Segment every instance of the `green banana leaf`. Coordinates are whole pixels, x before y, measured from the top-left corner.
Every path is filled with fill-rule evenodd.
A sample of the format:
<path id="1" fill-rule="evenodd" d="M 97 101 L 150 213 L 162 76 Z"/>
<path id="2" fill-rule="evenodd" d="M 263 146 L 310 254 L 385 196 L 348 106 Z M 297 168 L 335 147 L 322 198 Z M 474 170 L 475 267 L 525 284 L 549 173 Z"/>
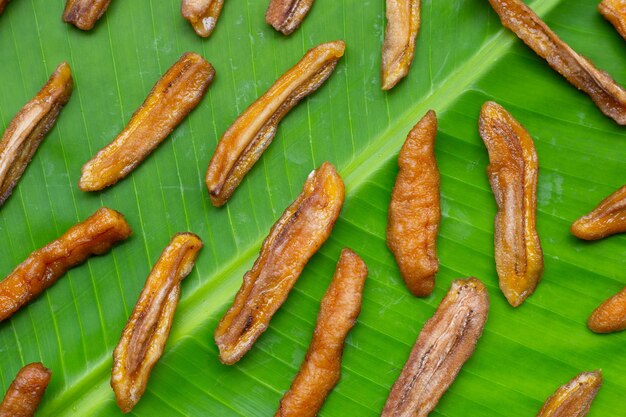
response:
<path id="1" fill-rule="evenodd" d="M 487 284 L 492 303 L 489 321 L 473 355 L 431 416 L 533 416 L 550 393 L 581 371 L 602 368 L 606 380 L 588 416 L 626 416 L 626 333 L 600 336 L 586 329 L 586 319 L 596 306 L 626 284 L 624 235 L 590 244 L 570 236 L 569 224 L 622 184 L 626 170 L 626 133 L 502 26 L 486 0 L 423 1 L 422 25 L 411 74 L 388 94 L 380 91 L 379 66 L 384 24 L 384 0 L 317 0 L 301 28 L 286 38 L 263 22 L 267 0 L 227 0 L 213 36 L 203 41 L 180 15 L 180 0 L 115 0 L 93 31 L 85 33 L 61 22 L 64 1 L 13 0 L 0 18 L 0 128 L 5 128 L 15 113 L 36 93 L 59 62 L 68 60 L 74 72 L 76 90 L 7 203 L 0 210 L 0 276 L 4 276 L 30 254 L 103 205 L 124 212 L 135 233 L 130 240 L 70 271 L 40 297 L 0 325 L 0 390 L 5 391 L 22 365 L 40 360 L 54 372 L 38 416 L 120 416 L 109 382 L 113 350 L 153 263 L 175 232 L 194 231 L 206 242 L 192 274 L 183 282 L 182 296 L 164 355 L 154 369 L 146 393 L 131 414 L 139 416 L 271 416 L 298 369 L 310 340 L 321 298 L 331 278 L 341 247 L 352 247 L 370 267 L 361 315 L 345 346 L 342 378 L 321 410 L 321 416 L 378 416 L 424 322 L 429 318 L 454 279 L 474 275 Z M 307 174 L 324 161 L 335 163 L 346 183 L 347 195 L 342 214 L 329 240 L 307 266 L 288 299 L 252 350 L 234 367 L 220 364 L 212 335 L 271 226 L 300 191 Z M 528 129 L 535 141 L 541 167 L 538 186 L 538 227 L 545 256 L 545 273 L 536 292 L 517 310 L 509 306 L 499 290 L 493 255 L 493 219 L 497 209 L 486 177 L 487 153 L 477 131 L 478 109 L 487 100 L 499 101 Z M 397 170 L 396 155 L 410 128 L 431 107 L 440 115 L 436 154 L 441 173 L 443 219 L 438 244 L 441 266 L 434 295 L 420 300 L 409 295 L 385 242 L 387 206 Z M 235 118 L 313 45 L 344 38 L 348 51 L 329 80 L 285 118 L 273 143 L 224 208 L 211 207 L 203 176 L 218 139 Z M 76 188 L 81 166 L 120 131 L 159 77 L 185 51 L 197 51 L 215 66 L 217 75 L 205 99 L 157 150 L 125 180 L 101 193 L 87 194 Z M 598 0 L 535 0 L 528 3 L 570 45 L 626 85 L 626 43 L 596 10 Z"/>

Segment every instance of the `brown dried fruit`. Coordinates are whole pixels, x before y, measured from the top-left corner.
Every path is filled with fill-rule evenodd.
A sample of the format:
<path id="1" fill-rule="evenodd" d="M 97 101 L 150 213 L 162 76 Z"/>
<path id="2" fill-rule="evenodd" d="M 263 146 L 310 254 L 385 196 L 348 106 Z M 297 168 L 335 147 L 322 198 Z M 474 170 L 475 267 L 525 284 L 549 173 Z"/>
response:
<path id="1" fill-rule="evenodd" d="M 538 170 L 538 161 L 532 138 L 520 123 L 501 106 L 494 102 L 487 102 L 482 106 L 479 122 L 479 131 L 489 153 L 490 162 L 487 171 L 498 209 L 495 221 L 494 241 L 496 267 L 500 282 L 500 287 L 511 305 L 517 307 L 530 295 L 534 292 L 540 280 L 543 269 L 543 256 L 536 228 L 536 194 Z"/>
<path id="2" fill-rule="evenodd" d="M 548 398 L 536 417 L 584 417 L 589 411 L 592 402 L 596 396 L 602 384 L 602 378 L 601 371 L 597 370 L 598 371 L 581 373 L 576 377 L 565 385 L 561 386 L 552 396 Z"/>
<path id="3" fill-rule="evenodd" d="M 425 417 L 435 408 L 439 400 L 453 382 L 464 364 L 473 354 L 476 344 L 482 333 L 489 309 L 489 300 L 486 288 L 480 281 L 473 277 L 465 280 L 457 280 L 453 282 L 450 290 L 437 309 L 433 317 L 426 322 L 398 379 L 391 390 L 383 411 L 380 417 L 398 417 L 402 416 Z"/>
<path id="4" fill-rule="evenodd" d="M 69 269 L 83 262 L 91 255 L 101 255 L 108 251 L 116 242 L 128 238 L 132 232 L 122 214 L 107 208 L 101 208 L 84 221 L 73 226 L 59 238 L 33 253 L 10 273 L 4 280 L 0 281 L 0 322 L 6 319 L 49 287 Z"/>
<path id="5" fill-rule="evenodd" d="M 313 92 L 328 78 L 333 71 L 339 58 L 344 55 L 345 45 L 344 41 L 335 41 L 320 45 L 308 51 L 298 63 L 279 78 L 269 90 L 245 110 L 222 136 L 209 165 L 206 176 L 206 183 L 213 206 L 221 206 L 229 199 L 243 178 L 261 156 L 273 140 L 280 121 L 299 101 Z"/>
<path id="6" fill-rule="evenodd" d="M 604 0 L 597 6 L 600 12 L 616 29 L 622 37 L 626 39 L 626 0 Z"/>
<path id="7" fill-rule="evenodd" d="M 341 372 L 341 363 L 345 338 L 354 325 L 360 312 L 363 288 L 368 271 L 366 265 L 358 255 L 349 249 L 343 249 L 334 275 L 330 285 L 322 300 L 312 340 L 303 363 L 289 390 L 283 397 L 275 417 L 313 417 L 317 415 L 327 396 L 339 380 Z"/>
<path id="8" fill-rule="evenodd" d="M 202 37 L 209 37 L 213 31 L 222 9 L 224 0 L 182 0 L 181 8 L 181 12 L 184 18 L 188 20 L 197 34 Z"/>
<path id="9" fill-rule="evenodd" d="M 431 110 L 416 124 L 409 134 L 398 156 L 399 171 L 393 190 L 388 214 L 387 237 L 387 244 L 394 254 L 402 276 L 409 290 L 416 296 L 429 296 L 435 287 L 435 276 L 439 267 L 436 251 L 436 241 L 441 216 L 440 207 L 440 177 L 434 154 L 434 145 L 437 129 L 437 120 L 435 112 Z"/>
<path id="10" fill-rule="evenodd" d="M 7 200 L 45 136 L 53 126 L 62 108 L 68 101 L 72 91 L 73 84 L 70 66 L 64 62 L 58 66 L 47 82 L 34 98 L 27 103 L 16 115 L 10 123 L 0 141 L 0 206 Z"/>
<path id="11" fill-rule="evenodd" d="M 6 6 L 10 0 L 0 0 L 0 14 L 2 14 Z"/>
<path id="12" fill-rule="evenodd" d="M 105 12 L 109 6 L 111 0 L 67 0 L 63 16 L 64 21 L 73 25 L 82 30 L 89 30 L 93 28 L 95 24 Z"/>
<path id="13" fill-rule="evenodd" d="M 381 74 L 382 89 L 387 90 L 391 89 L 403 78 L 407 75 L 410 69 L 414 56 L 416 40 L 420 27 L 420 18 L 421 0 L 386 0 L 386 15 L 387 23 L 382 51 Z"/>
<path id="14" fill-rule="evenodd" d="M 199 55 L 194 53 L 185 53 L 165 74 L 155 85 L 144 102 L 134 114 L 128 124 L 115 140 L 103 148 L 89 161 L 82 167 L 82 175 L 79 182 L 79 188 L 84 191 L 97 191 L 114 184 L 125 177 L 149 155 L 173 130 L 201 100 L 212 81 L 215 74 L 213 67 Z"/>
<path id="15" fill-rule="evenodd" d="M 343 181 L 332 164 L 326 162 L 310 174 L 303 187 L 303 191 L 285 211 L 271 229 L 261 248 L 260 254 L 251 270 L 246 273 L 240 288 L 231 307 L 221 320 L 215 332 L 215 340 L 220 351 L 220 360 L 226 364 L 232 364 L 238 361 L 252 346 L 258 338 L 267 328 L 272 317 L 284 302 L 309 259 L 314 255 L 330 234 L 343 204 L 345 192 Z"/>
<path id="16" fill-rule="evenodd" d="M 626 186 L 623 186 L 606 198 L 592 211 L 584 216 L 575 221 L 571 227 L 571 233 L 580 239 L 589 240 L 598 240 L 617 233 L 626 232 Z"/>
<path id="17" fill-rule="evenodd" d="M 180 294 L 181 281 L 192 271 L 198 253 L 203 245 L 199 237 L 191 233 L 180 233 L 175 235 L 160 256 L 149 275 L 135 307 L 122 334 L 121 338 L 113 354 L 114 363 L 112 372 L 111 385 L 115 393 L 118 406 L 125 413 L 130 412 L 144 393 L 152 368 L 162 355 L 169 333 Z"/>
<path id="18" fill-rule="evenodd" d="M 588 94 L 601 111 L 621 125 L 626 124 L 626 91 L 619 85 L 605 72 L 598 69 L 586 58 L 577 53 L 557 36 L 533 11 L 520 0 L 489 0 L 493 8 L 499 15 L 503 25 L 511 30 L 532 49 L 540 56 L 545 59 L 551 67 L 565 77 L 572 85 Z"/>
<path id="19" fill-rule="evenodd" d="M 588 326 L 591 331 L 598 333 L 608 333 L 626 330 L 626 287 L 620 291 L 620 292 L 606 300 L 593 312 L 588 321 Z"/>
<path id="20" fill-rule="evenodd" d="M 0 406 L 0 417 L 33 417 L 39 405 L 51 378 L 51 372 L 40 363 L 32 363 L 23 367 L 19 372 L 7 391 L 3 400 Z"/>
<path id="21" fill-rule="evenodd" d="M 266 12 L 266 22 L 285 35 L 288 35 L 298 28 L 306 16 L 312 6 L 314 0 L 270 0 L 270 3 Z"/>

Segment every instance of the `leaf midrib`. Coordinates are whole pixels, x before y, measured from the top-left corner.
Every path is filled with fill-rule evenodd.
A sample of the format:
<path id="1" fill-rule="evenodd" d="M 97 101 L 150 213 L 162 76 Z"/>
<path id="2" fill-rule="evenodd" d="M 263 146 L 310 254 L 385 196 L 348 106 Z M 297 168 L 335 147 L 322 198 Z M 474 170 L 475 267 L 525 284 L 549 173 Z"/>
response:
<path id="1" fill-rule="evenodd" d="M 477 52 L 460 67 L 441 82 L 438 86 L 434 86 L 426 97 L 413 105 L 396 118 L 392 117 L 393 123 L 378 135 L 367 147 L 348 162 L 340 171 L 345 183 L 347 192 L 346 198 L 350 198 L 367 182 L 367 178 L 394 157 L 404 141 L 407 133 L 415 123 L 427 110 L 432 109 L 442 112 L 455 102 L 466 90 L 485 75 L 516 41 L 516 37 L 504 29 L 500 29 L 485 42 Z M 172 329 L 166 349 L 166 354 L 202 327 L 208 316 L 206 306 L 210 306 L 211 311 L 222 308 L 232 297 L 240 282 L 236 277 L 242 276 L 247 266 L 251 264 L 256 256 L 265 236 L 261 236 L 237 257 L 223 267 L 216 271 L 206 284 L 195 288 L 194 292 L 183 296 L 179 304 L 177 326 Z M 82 415 L 88 415 L 101 408 L 102 404 L 112 400 L 112 393 L 108 385 L 111 359 L 109 352 L 90 366 L 89 370 L 74 379 L 74 383 L 42 406 L 40 413 L 57 416 L 75 415 L 80 408 Z M 560 4 L 563 0 L 535 0 L 529 5 L 540 15 L 544 15 Z M 215 287 L 227 285 L 229 290 L 212 291 Z"/>

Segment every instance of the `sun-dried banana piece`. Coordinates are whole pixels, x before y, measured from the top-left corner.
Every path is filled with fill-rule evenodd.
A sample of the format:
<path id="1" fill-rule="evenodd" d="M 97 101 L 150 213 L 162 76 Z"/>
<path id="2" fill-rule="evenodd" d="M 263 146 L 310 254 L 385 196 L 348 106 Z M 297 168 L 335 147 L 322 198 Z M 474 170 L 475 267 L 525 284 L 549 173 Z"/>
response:
<path id="1" fill-rule="evenodd" d="M 62 108 L 69 100 L 73 86 L 73 82 L 70 68 L 68 64 L 64 62 L 58 66 L 47 82 L 34 98 L 25 105 L 16 115 L 10 123 L 0 140 L 0 206 L 7 200 L 45 136 L 53 126 Z"/>
<path id="2" fill-rule="evenodd" d="M 616 29 L 622 37 L 626 39 L 626 0 L 602 0 L 598 7 L 600 12 Z"/>
<path id="3" fill-rule="evenodd" d="M 626 232 L 626 186 L 623 186 L 606 198 L 592 211 L 574 222 L 571 227 L 571 233 L 580 239 L 589 240 L 598 240 L 614 234 Z"/>
<path id="4" fill-rule="evenodd" d="M 7 391 L 3 400 L 0 406 L 0 417 L 33 417 L 39 405 L 51 378 L 51 372 L 40 363 L 32 363 L 23 367 L 19 372 Z"/>
<path id="5" fill-rule="evenodd" d="M 626 330 L 626 287 L 618 293 L 608 299 L 604 302 L 593 312 L 588 321 L 588 326 L 591 331 L 598 333 L 608 333 Z"/>
<path id="6" fill-rule="evenodd" d="M 224 0 L 182 0 L 181 7 L 181 12 L 184 18 L 189 21 L 196 33 L 202 37 L 209 37 L 213 31 L 222 9 Z"/>
<path id="7" fill-rule="evenodd" d="M 118 406 L 125 413 L 130 412 L 143 395 L 152 369 L 161 356 L 168 337 L 180 293 L 180 283 L 192 270 L 198 253 L 203 245 L 199 237 L 191 233 L 179 233 L 173 237 L 152 269 L 113 355 L 114 362 L 111 379 L 111 385 L 115 393 Z"/>
<path id="8" fill-rule="evenodd" d="M 440 208 L 440 177 L 434 154 L 434 146 L 437 129 L 437 120 L 435 112 L 430 110 L 415 126 L 409 134 L 400 152 L 398 159 L 399 170 L 393 190 L 389 208 L 386 240 L 397 261 L 402 276 L 409 290 L 416 296 L 429 296 L 435 287 L 435 275 L 439 268 L 436 247 L 436 242 L 441 215 Z"/>
<path id="9" fill-rule="evenodd" d="M 298 28 L 306 16 L 313 4 L 314 0 L 270 0 L 270 3 L 266 12 L 266 22 L 285 35 L 288 35 Z"/>
<path id="10" fill-rule="evenodd" d="M 398 82 L 408 74 L 413 60 L 416 42 L 420 26 L 420 18 L 421 0 L 386 0 L 386 15 L 387 23 L 382 51 L 381 74 L 382 90 L 389 90 L 395 86 Z"/>
<path id="11" fill-rule="evenodd" d="M 114 184 L 125 177 L 134 169 L 161 143 L 201 100 L 213 79 L 215 72 L 211 64 L 195 53 L 185 53 L 165 74 L 155 85 L 144 102 L 134 114 L 126 127 L 113 141 L 102 149 L 82 167 L 82 173 L 79 183 L 79 188 L 84 191 L 97 191 Z"/>
<path id="12" fill-rule="evenodd" d="M 321 408 L 327 396 L 339 380 L 341 372 L 341 363 L 345 338 L 356 322 L 361 309 L 362 293 L 367 273 L 367 267 L 361 258 L 355 253 L 349 249 L 343 249 L 334 275 L 330 285 L 322 300 L 312 340 L 303 363 L 290 388 L 283 397 L 275 417 L 315 417 Z"/>
<path id="13" fill-rule="evenodd" d="M 215 340 L 219 349 L 221 361 L 226 364 L 234 364 L 249 350 L 259 337 L 267 328 L 272 317 L 284 302 L 309 259 L 314 255 L 330 234 L 343 204 L 345 193 L 343 181 L 332 164 L 326 162 L 310 174 L 303 187 L 303 191 L 285 211 L 271 229 L 251 270 L 245 274 L 242 285 L 238 292 L 232 305 L 220 322 L 215 333 Z"/>
<path id="14" fill-rule="evenodd" d="M 105 253 L 117 242 L 128 238 L 132 233 L 131 229 L 122 214 L 107 208 L 101 208 L 84 221 L 73 226 L 59 238 L 33 253 L 23 262 L 14 269 L 4 280 L 0 281 L 0 322 L 6 319 L 57 281 L 68 269 L 83 262 L 91 255 L 99 255 Z"/>
<path id="15" fill-rule="evenodd" d="M 426 417 L 436 406 L 442 396 L 453 382 L 464 364 L 471 356 L 482 333 L 488 315 L 489 299 L 486 287 L 476 278 L 454 281 L 448 293 L 442 301 L 433 316 L 425 324 L 398 379 L 393 386 L 380 417 Z"/>
<path id="16" fill-rule="evenodd" d="M 63 20 L 67 23 L 69 23 L 82 30 L 91 30 L 97 22 L 106 11 L 109 6 L 111 0 L 67 0 L 63 16 Z"/>
<path id="17" fill-rule="evenodd" d="M 281 120 L 297 103 L 317 89 L 332 73 L 339 59 L 344 54 L 345 46 L 344 41 L 335 41 L 320 45 L 308 51 L 298 63 L 279 78 L 269 90 L 244 111 L 222 136 L 209 165 L 206 176 L 206 183 L 213 206 L 221 206 L 230 198 L 245 175 L 249 171 L 272 141 Z"/>
<path id="18" fill-rule="evenodd" d="M 565 385 L 561 386 L 552 396 L 548 398 L 536 417 L 582 417 L 586 416 L 602 384 L 602 372 L 598 371 L 581 373 L 576 377 Z"/>
<path id="19" fill-rule="evenodd" d="M 538 171 L 538 159 L 532 138 L 520 123 L 500 105 L 494 102 L 487 102 L 482 107 L 479 120 L 479 132 L 488 150 L 490 162 L 487 171 L 498 209 L 495 221 L 494 239 L 496 267 L 500 282 L 500 287 L 511 305 L 517 307 L 530 295 L 534 292 L 541 278 L 543 270 L 543 255 L 536 229 L 536 195 Z"/>
<path id="20" fill-rule="evenodd" d="M 612 118 L 620 125 L 626 124 L 626 91 L 619 85 L 605 72 L 598 69 L 586 58 L 577 53 L 557 36 L 522 0 L 489 0 L 493 8 L 499 15 L 503 25 L 511 30 L 523 41 L 540 56 L 545 59 L 551 67 L 565 77 L 572 85 L 588 94 L 599 109 L 606 115 Z"/>

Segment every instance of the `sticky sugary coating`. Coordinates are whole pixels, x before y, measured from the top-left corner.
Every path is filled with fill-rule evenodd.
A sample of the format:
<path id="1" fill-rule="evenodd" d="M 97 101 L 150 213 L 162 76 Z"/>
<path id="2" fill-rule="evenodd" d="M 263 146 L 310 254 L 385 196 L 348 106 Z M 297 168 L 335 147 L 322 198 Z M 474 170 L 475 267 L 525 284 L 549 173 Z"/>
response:
<path id="1" fill-rule="evenodd" d="M 51 378 L 51 372 L 40 363 L 32 363 L 23 367 L 18 373 L 16 377 L 8 389 L 0 406 L 0 417 L 33 417 L 39 405 Z"/>

